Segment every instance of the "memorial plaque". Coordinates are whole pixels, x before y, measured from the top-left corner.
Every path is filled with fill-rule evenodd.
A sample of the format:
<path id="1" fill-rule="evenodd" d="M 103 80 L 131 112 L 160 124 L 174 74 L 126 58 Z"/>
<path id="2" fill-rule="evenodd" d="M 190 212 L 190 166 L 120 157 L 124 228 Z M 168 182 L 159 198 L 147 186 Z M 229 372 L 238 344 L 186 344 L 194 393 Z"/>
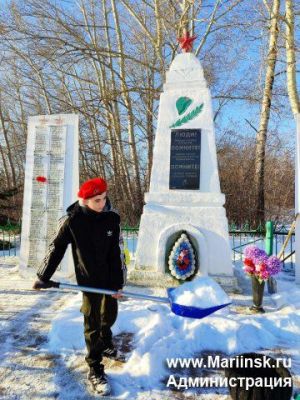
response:
<path id="1" fill-rule="evenodd" d="M 47 221 L 45 217 L 45 212 L 41 211 L 38 211 L 34 209 L 31 213 L 30 237 L 31 242 L 32 241 L 36 241 L 38 239 L 42 239 L 44 240 L 46 236 L 47 226 Z"/>
<path id="2" fill-rule="evenodd" d="M 48 222 L 47 231 L 46 241 L 47 239 L 47 245 L 48 245 L 53 241 L 55 236 L 57 232 L 57 221 L 59 220 L 59 216 L 57 212 L 57 218 L 52 224 L 49 220 Z"/>
<path id="3" fill-rule="evenodd" d="M 78 186 L 78 117 L 74 115 L 60 115 L 56 116 L 30 117 L 28 127 L 28 133 L 26 164 L 26 175 L 24 191 L 22 234 L 20 256 L 20 269 L 25 270 L 29 267 L 38 268 L 43 259 L 57 229 L 59 220 L 65 212 L 66 207 L 75 199 Z M 69 251 L 64 261 L 64 271 L 70 271 L 71 265 L 71 255 Z M 40 177 L 45 179 L 36 179 Z"/>
<path id="4" fill-rule="evenodd" d="M 36 240 L 32 241 L 29 249 L 28 266 L 37 269 L 40 265 L 44 258 L 47 249 L 46 245 L 46 241 L 42 239 L 43 240 Z"/>
<path id="5" fill-rule="evenodd" d="M 35 180 L 33 181 L 32 190 L 32 197 L 31 208 L 35 210 L 44 210 L 46 206 L 48 189 L 46 185 Z"/>
<path id="6" fill-rule="evenodd" d="M 51 181 L 50 183 L 49 181 L 49 190 L 47 198 L 47 208 L 50 209 L 56 208 L 58 207 L 62 207 L 62 203 L 61 200 L 63 196 L 63 185 L 60 185 L 59 183 Z M 55 203 L 55 207 L 54 205 Z"/>
<path id="7" fill-rule="evenodd" d="M 50 181 L 54 181 L 63 180 L 64 176 L 64 167 L 65 169 L 64 163 L 53 163 L 53 160 L 51 160 L 50 165 L 49 176 L 52 177 L 48 180 Z"/>
<path id="8" fill-rule="evenodd" d="M 35 138 L 35 156 L 40 153 L 44 153 L 48 151 L 49 145 L 49 131 L 47 128 L 47 127 L 42 126 L 38 126 L 36 127 Z"/>
<path id="9" fill-rule="evenodd" d="M 37 174 L 37 175 L 42 172 L 42 173 L 46 173 L 47 172 L 49 159 L 47 155 L 46 154 L 43 156 L 39 153 L 34 156 L 34 163 L 33 170 L 33 174 Z"/>
<path id="10" fill-rule="evenodd" d="M 57 155 L 62 157 L 63 158 L 64 158 L 65 152 L 65 147 L 66 127 L 64 126 L 51 126 L 50 129 L 51 144 L 50 145 L 51 152 L 53 155 Z"/>
<path id="11" fill-rule="evenodd" d="M 200 165 L 201 143 L 201 129 L 172 129 L 171 134 L 170 168 L 169 189 L 200 190 Z"/>

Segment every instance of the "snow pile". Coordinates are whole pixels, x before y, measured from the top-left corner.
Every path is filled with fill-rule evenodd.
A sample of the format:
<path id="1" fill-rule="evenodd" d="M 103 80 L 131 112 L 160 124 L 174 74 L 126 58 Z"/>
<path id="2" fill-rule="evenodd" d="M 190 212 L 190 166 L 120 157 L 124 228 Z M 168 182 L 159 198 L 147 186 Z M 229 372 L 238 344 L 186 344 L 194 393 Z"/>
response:
<path id="1" fill-rule="evenodd" d="M 120 303 L 118 319 L 113 327 L 113 334 L 117 335 L 123 332 L 130 332 L 134 334 L 133 351 L 127 355 L 128 359 L 121 369 L 108 369 L 107 372 L 113 388 L 113 394 L 118 398 L 135 398 L 141 387 L 145 390 L 153 390 L 166 388 L 161 379 L 169 376 L 171 372 L 167 365 L 166 360 L 171 358 L 198 357 L 202 351 L 222 352 L 229 355 L 253 351 L 260 349 L 271 349 L 281 345 L 300 347 L 300 312 L 289 307 L 283 312 L 275 311 L 261 315 L 248 315 L 233 313 L 226 316 L 215 313 L 205 318 L 199 320 L 180 317 L 172 313 L 168 305 L 149 302 L 129 299 Z M 80 293 L 53 321 L 48 350 L 52 353 L 59 353 L 65 360 L 66 366 L 70 369 L 74 368 L 71 360 L 75 355 L 82 360 L 81 365 L 84 365 L 85 346 L 83 336 L 83 319 L 79 311 L 81 303 Z M 223 297 L 216 296 L 216 302 L 228 301 Z M 211 305 L 212 295 L 206 305 Z M 162 293 L 152 292 L 153 295 L 162 295 Z M 205 296 L 210 296 L 208 291 Z"/>
<path id="2" fill-rule="evenodd" d="M 79 310 L 80 309 L 82 296 L 80 292 L 74 299 L 72 299 L 69 303 L 66 309 L 63 309 L 56 317 L 52 326 L 50 334 L 50 348 L 53 353 L 58 353 L 64 355 L 71 354 L 77 349 L 85 349 L 85 343 L 83 333 L 83 319 L 82 315 Z"/>
<path id="3" fill-rule="evenodd" d="M 295 309 L 300 309 L 300 289 L 294 289 L 292 290 L 279 292 L 271 296 L 273 301 L 276 305 L 277 309 L 279 309 L 283 307 L 288 305 Z"/>
<path id="4" fill-rule="evenodd" d="M 227 304 L 231 302 L 230 298 L 227 295 L 218 283 L 215 282 L 212 278 L 208 277 L 199 277 L 190 282 L 186 282 L 172 292 L 172 299 L 175 303 L 186 306 L 192 306 L 202 308 L 207 308 L 212 307 L 223 304 Z"/>

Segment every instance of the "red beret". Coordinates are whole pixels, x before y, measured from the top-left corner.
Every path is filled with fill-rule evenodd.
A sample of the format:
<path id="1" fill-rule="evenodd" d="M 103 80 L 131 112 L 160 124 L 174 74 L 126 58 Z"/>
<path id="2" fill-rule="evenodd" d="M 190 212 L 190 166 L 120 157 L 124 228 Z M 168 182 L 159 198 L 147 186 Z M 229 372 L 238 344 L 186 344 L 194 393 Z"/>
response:
<path id="1" fill-rule="evenodd" d="M 81 186 L 78 193 L 78 197 L 82 198 L 83 199 L 88 199 L 103 193 L 103 192 L 107 191 L 107 184 L 105 180 L 101 178 L 94 178 L 84 182 Z"/>

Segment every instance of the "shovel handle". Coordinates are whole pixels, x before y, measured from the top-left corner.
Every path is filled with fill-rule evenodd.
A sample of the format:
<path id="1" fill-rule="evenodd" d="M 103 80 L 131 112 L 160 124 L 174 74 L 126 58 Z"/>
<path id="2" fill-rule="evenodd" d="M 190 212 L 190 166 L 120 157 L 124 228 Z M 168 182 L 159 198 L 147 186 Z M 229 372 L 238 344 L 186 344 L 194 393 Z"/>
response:
<path id="1" fill-rule="evenodd" d="M 116 294 L 119 292 L 114 290 L 95 288 L 89 287 L 63 283 L 51 281 L 48 282 L 51 282 L 51 287 L 69 290 L 73 290 L 93 293 L 104 294 L 113 295 L 111 294 Z M 169 298 L 165 297 L 159 297 L 136 293 L 126 291 L 122 291 L 123 296 L 145 300 L 169 304 L 170 302 Z"/>

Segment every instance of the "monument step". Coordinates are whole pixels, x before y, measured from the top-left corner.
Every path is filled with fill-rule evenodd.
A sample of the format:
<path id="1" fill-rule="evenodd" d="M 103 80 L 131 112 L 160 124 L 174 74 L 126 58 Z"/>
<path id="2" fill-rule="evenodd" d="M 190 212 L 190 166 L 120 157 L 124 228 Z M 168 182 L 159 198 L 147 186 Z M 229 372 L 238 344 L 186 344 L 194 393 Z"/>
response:
<path id="1" fill-rule="evenodd" d="M 172 277 L 171 275 L 153 270 L 147 269 L 136 269 L 129 272 L 128 282 L 129 286 L 131 284 L 141 286 L 157 288 L 177 287 L 180 284 L 178 280 Z M 237 278 L 233 276 L 219 275 L 212 275 L 208 275 L 213 278 L 227 293 L 239 293 L 242 291 L 238 286 Z"/>
<path id="2" fill-rule="evenodd" d="M 162 288 L 171 287 L 175 287 L 179 285 L 178 281 L 168 274 L 162 273 L 154 270 L 146 269 L 136 269 L 128 273 L 129 275 L 128 284 L 132 284 L 141 286 L 150 287 L 164 287 Z"/>

